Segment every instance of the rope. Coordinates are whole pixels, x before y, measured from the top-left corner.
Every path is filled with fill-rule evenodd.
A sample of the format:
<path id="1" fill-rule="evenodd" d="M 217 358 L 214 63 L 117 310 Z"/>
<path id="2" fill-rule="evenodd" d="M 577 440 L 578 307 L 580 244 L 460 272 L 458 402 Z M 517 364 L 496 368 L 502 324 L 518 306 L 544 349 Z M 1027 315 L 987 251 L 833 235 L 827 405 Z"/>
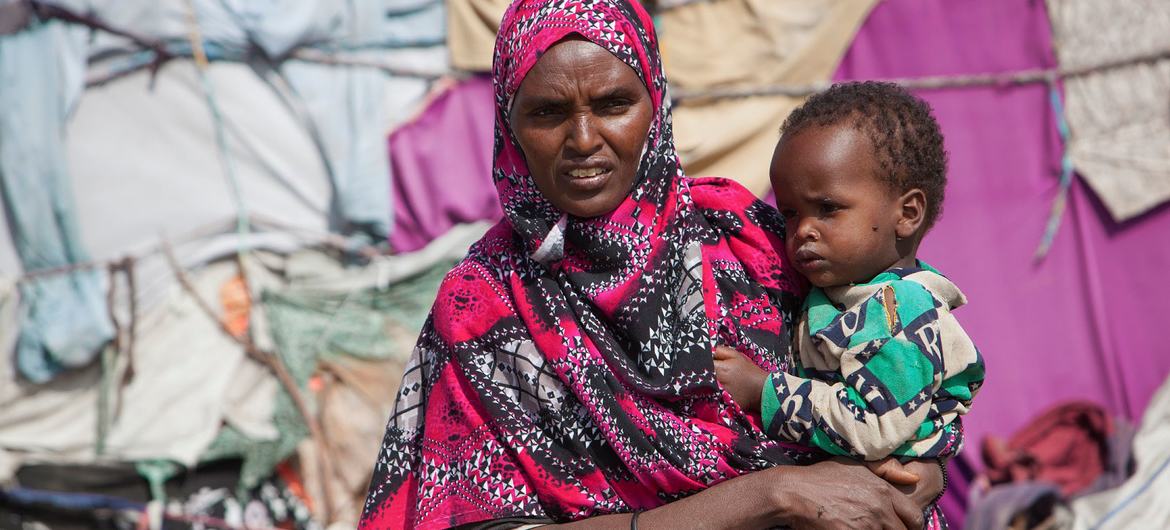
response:
<path id="1" fill-rule="evenodd" d="M 214 310 L 211 305 L 197 290 L 184 269 L 179 264 L 172 247 L 164 240 L 163 252 L 172 271 L 183 290 L 194 302 L 204 315 L 214 322 L 225 337 L 237 343 L 249 357 L 269 369 L 292 400 L 294 405 L 309 431 L 309 437 L 318 447 L 318 457 L 322 475 L 328 477 L 335 476 L 335 467 L 330 456 L 328 441 L 319 420 L 311 411 L 307 400 L 291 374 L 278 355 L 274 352 L 262 349 L 256 345 L 247 333 L 240 336 L 235 335 L 224 320 Z M 324 488 L 322 492 L 324 499 L 324 520 L 331 521 L 336 507 L 330 488 Z"/>
<path id="2" fill-rule="evenodd" d="M 188 25 L 188 34 L 196 67 L 207 103 L 212 115 L 216 142 L 237 213 L 236 231 L 241 236 L 247 235 L 250 231 L 248 214 L 227 142 L 223 118 L 214 92 L 214 88 L 207 73 L 208 62 L 198 21 L 198 16 L 192 0 L 184 0 Z M 238 253 L 245 251 L 241 240 Z"/>
<path id="3" fill-rule="evenodd" d="M 1133 65 L 1151 63 L 1170 58 L 1169 49 L 1079 67 L 1028 69 L 1008 72 L 916 77 L 912 78 L 893 78 L 880 80 L 897 84 L 911 90 L 935 90 L 939 89 L 990 86 L 1007 86 L 1037 83 L 1053 83 L 1060 79 L 1083 76 Z M 674 103 L 736 98 L 775 96 L 805 97 L 829 88 L 833 82 L 807 84 L 780 84 L 755 87 L 700 90 L 677 90 L 672 93 Z"/>
<path id="4" fill-rule="evenodd" d="M 251 227 L 263 227 L 268 231 L 283 233 L 301 237 L 308 243 L 319 245 L 351 255 L 357 255 L 369 260 L 384 255 L 383 250 L 376 246 L 367 244 L 355 247 L 344 237 L 336 234 L 289 226 L 262 216 L 252 215 L 249 221 Z M 15 280 L 18 284 L 30 282 L 43 278 L 114 266 L 126 260 L 139 261 L 162 253 L 162 240 L 138 252 L 128 253 L 123 258 L 86 261 L 55 267 L 26 271 Z M 187 243 L 220 234 L 222 224 L 212 223 L 195 230 L 175 240 L 176 243 Z"/>
<path id="5" fill-rule="evenodd" d="M 693 4 L 710 2 L 714 0 L 660 0 L 657 2 L 656 11 L 661 12 Z"/>
<path id="6" fill-rule="evenodd" d="M 445 72 L 429 71 L 396 67 L 385 63 L 373 60 L 352 58 L 324 52 L 310 48 L 301 48 L 291 52 L 288 56 L 303 61 L 334 66 L 352 66 L 372 68 L 380 70 L 392 76 L 409 77 L 432 81 L 453 75 L 460 76 L 466 76 L 471 74 L 466 72 Z"/>
<path id="7" fill-rule="evenodd" d="M 154 76 L 163 64 L 173 59 L 188 58 L 195 60 L 203 69 L 212 60 L 226 60 L 244 62 L 249 59 L 251 50 L 226 49 L 213 41 L 205 41 L 199 31 L 197 24 L 192 24 L 186 43 L 160 39 L 115 27 L 90 14 L 78 14 L 64 7 L 33 1 L 32 5 L 40 17 L 47 19 L 51 18 L 120 36 L 128 40 L 140 49 L 133 53 L 127 65 L 119 66 L 86 78 L 86 88 L 100 86 L 147 68 Z M 373 60 L 350 58 L 339 54 L 326 52 L 311 47 L 293 50 L 288 56 L 302 61 L 335 66 L 354 66 L 376 68 L 391 76 L 435 80 L 452 73 L 403 68 Z M 193 8 L 188 7 L 188 21 L 194 18 Z M 431 46 L 441 44 L 420 42 L 419 46 Z M 212 46 L 216 53 L 208 53 L 207 46 Z M 465 72 L 454 72 L 455 75 L 470 75 Z"/>
<path id="8" fill-rule="evenodd" d="M 1067 203 L 1068 194 L 1071 187 L 1073 171 L 1073 162 L 1068 148 L 1070 136 L 1070 129 L 1067 121 L 1059 88 L 1056 83 L 1051 83 L 1049 87 L 1049 97 L 1051 106 L 1056 117 L 1058 131 L 1061 139 L 1062 150 L 1061 161 L 1061 172 L 1058 192 L 1050 211 L 1043 236 L 1033 256 L 1035 261 L 1042 261 L 1047 255 L 1060 226 Z"/>

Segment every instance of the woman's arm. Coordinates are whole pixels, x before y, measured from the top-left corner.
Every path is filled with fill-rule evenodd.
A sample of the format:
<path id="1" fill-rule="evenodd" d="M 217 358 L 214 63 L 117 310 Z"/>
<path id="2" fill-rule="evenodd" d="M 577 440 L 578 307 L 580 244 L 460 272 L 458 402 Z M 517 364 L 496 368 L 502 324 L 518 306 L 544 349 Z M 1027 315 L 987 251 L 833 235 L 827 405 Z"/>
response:
<path id="1" fill-rule="evenodd" d="M 809 466 L 781 466 L 735 478 L 688 497 L 640 514 L 636 525 L 643 530 L 670 528 L 720 529 L 727 528 L 767 528 L 783 525 L 795 528 L 826 529 L 842 528 L 861 529 L 920 529 L 923 523 L 922 510 L 941 491 L 941 473 L 937 465 L 911 463 L 912 471 L 925 477 L 912 489 L 900 491 L 874 475 L 861 464 L 827 461 Z M 596 517 L 563 525 L 567 529 L 630 528 L 631 514 L 619 514 Z"/>

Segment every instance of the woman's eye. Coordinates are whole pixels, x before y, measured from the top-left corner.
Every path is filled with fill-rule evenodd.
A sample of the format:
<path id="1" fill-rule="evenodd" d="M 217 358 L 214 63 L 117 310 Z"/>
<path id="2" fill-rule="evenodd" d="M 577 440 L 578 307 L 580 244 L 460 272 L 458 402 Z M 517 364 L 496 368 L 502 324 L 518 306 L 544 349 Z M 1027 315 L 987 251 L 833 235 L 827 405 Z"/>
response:
<path id="1" fill-rule="evenodd" d="M 555 116 L 559 114 L 560 111 L 561 110 L 555 107 L 546 106 L 544 107 L 539 107 L 531 111 L 530 114 L 531 116 L 539 118 Z"/>
<path id="2" fill-rule="evenodd" d="M 617 99 L 613 100 L 609 100 L 602 103 L 601 108 L 603 111 L 612 113 L 623 112 L 633 104 L 630 101 L 622 99 Z"/>

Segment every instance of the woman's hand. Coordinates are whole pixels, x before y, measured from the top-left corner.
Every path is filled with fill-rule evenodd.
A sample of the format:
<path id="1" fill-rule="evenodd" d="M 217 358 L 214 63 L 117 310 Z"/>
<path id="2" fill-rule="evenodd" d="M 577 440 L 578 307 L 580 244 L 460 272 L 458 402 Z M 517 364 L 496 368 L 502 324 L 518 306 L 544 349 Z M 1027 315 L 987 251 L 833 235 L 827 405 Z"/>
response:
<path id="1" fill-rule="evenodd" d="M 894 457 L 888 457 L 882 460 L 870 462 L 865 462 L 865 465 L 877 476 L 896 486 L 913 486 L 919 481 L 920 477 L 906 469 L 907 468 Z"/>
<path id="2" fill-rule="evenodd" d="M 761 395 L 768 373 L 759 367 L 748 358 L 737 350 L 724 346 L 716 346 L 714 353 L 714 362 L 717 379 L 730 394 L 735 402 L 746 411 L 759 411 Z"/>
<path id="3" fill-rule="evenodd" d="M 931 499 L 920 505 L 908 495 L 899 494 L 898 490 L 869 471 L 866 466 L 850 461 L 844 462 L 832 460 L 810 466 L 778 468 L 754 474 L 760 476 L 779 468 L 789 472 L 778 486 L 781 505 L 787 508 L 781 516 L 782 523 L 794 528 L 827 529 L 919 529 L 924 524 L 922 510 Z"/>
<path id="4" fill-rule="evenodd" d="M 918 476 L 918 481 L 913 484 L 894 484 L 897 489 L 907 495 L 919 506 L 923 509 L 939 498 L 943 491 L 945 485 L 942 468 L 937 460 L 916 460 L 899 465 L 906 473 Z"/>
<path id="5" fill-rule="evenodd" d="M 869 471 L 864 465 L 830 460 L 810 466 L 780 466 L 734 478 L 691 496 L 640 514 L 637 525 L 644 530 L 675 528 L 708 529 L 765 529 L 783 525 L 801 529 L 841 529 L 886 530 L 919 529 L 923 524 L 922 510 L 914 501 Z M 629 528 L 631 515 L 615 514 L 595 517 L 558 526 L 577 529 Z"/>

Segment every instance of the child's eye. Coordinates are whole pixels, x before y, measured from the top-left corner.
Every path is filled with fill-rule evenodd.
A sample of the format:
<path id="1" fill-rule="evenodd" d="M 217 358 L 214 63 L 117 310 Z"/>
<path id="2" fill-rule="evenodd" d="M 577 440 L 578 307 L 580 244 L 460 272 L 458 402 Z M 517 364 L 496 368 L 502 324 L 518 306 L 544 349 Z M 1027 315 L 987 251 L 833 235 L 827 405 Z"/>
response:
<path id="1" fill-rule="evenodd" d="M 829 215 L 834 213 L 840 210 L 840 206 L 833 203 L 825 202 L 820 205 L 820 210 L 823 215 Z"/>
<path id="2" fill-rule="evenodd" d="M 787 219 L 791 219 L 796 217 L 796 211 L 793 209 L 780 209 L 779 211 L 783 218 Z"/>

